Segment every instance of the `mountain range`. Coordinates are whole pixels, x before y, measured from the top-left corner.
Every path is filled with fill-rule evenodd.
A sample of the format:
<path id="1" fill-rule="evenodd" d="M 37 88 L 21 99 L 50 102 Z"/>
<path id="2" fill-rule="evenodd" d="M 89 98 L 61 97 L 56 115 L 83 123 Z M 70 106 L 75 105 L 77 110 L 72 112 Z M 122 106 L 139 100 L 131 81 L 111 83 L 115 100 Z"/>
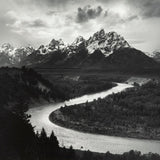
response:
<path id="1" fill-rule="evenodd" d="M 152 54 L 148 55 L 155 60 L 155 61 L 160 62 L 160 50 L 158 50 L 154 51 Z"/>
<path id="2" fill-rule="evenodd" d="M 150 57 L 140 51 L 136 49 L 131 47 L 127 41 L 120 35 L 118 33 L 114 32 L 105 33 L 104 29 L 101 30 L 93 34 L 89 39 L 85 39 L 81 36 L 77 37 L 74 42 L 69 45 L 65 45 L 62 39 L 58 40 L 52 39 L 48 45 L 42 45 L 36 49 L 31 46 L 16 48 L 7 43 L 3 44 L 0 48 L 0 66 L 14 66 L 18 67 L 23 66 L 33 67 L 62 68 L 79 68 L 88 69 L 92 68 L 111 69 L 121 68 L 124 69 L 133 68 L 131 69 L 138 68 L 144 68 L 157 67 L 158 63 L 154 59 L 160 60 L 160 54 L 154 54 Z"/>

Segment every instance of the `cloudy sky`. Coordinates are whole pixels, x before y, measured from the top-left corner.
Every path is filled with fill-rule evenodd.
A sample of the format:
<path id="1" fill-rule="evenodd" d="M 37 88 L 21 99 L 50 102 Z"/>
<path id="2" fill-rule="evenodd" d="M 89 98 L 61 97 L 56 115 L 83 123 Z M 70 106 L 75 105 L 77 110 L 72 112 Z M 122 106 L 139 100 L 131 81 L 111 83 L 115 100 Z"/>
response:
<path id="1" fill-rule="evenodd" d="M 8 42 L 15 46 L 21 46 L 30 44 L 37 47 L 41 44 L 47 44 L 52 38 L 58 39 L 62 38 L 66 43 L 71 43 L 77 36 L 81 35 L 85 38 L 87 38 L 95 32 L 103 28 L 104 28 L 106 32 L 115 31 L 122 35 L 132 46 L 142 50 L 146 52 L 151 52 L 157 49 L 160 49 L 160 0 L 0 0 L 0 44 Z"/>

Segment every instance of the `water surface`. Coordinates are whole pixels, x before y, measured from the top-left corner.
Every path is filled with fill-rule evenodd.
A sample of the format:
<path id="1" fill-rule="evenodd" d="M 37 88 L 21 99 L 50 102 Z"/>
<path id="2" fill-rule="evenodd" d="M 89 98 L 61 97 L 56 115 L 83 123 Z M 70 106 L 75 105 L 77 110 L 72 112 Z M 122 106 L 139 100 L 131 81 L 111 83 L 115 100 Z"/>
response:
<path id="1" fill-rule="evenodd" d="M 40 131 L 43 127 L 46 131 L 48 135 L 50 134 L 52 130 L 53 130 L 58 139 L 61 146 L 63 146 L 68 147 L 72 145 L 74 149 L 79 149 L 88 150 L 92 151 L 105 153 L 105 152 L 109 151 L 112 153 L 123 153 L 132 150 L 137 150 L 143 152 L 141 153 L 146 153 L 151 152 L 160 154 L 160 141 L 150 140 L 137 139 L 129 138 L 125 138 L 112 136 L 100 135 L 96 134 L 84 133 L 77 131 L 58 126 L 54 124 L 49 121 L 49 117 L 50 113 L 64 105 L 72 105 L 76 104 L 85 103 L 86 101 L 90 102 L 94 100 L 94 99 L 103 98 L 113 93 L 117 93 L 123 91 L 127 88 L 133 87 L 131 85 L 127 84 L 125 84 L 117 83 L 117 86 L 110 89 L 110 90 L 94 94 L 87 95 L 69 100 L 62 103 L 56 103 L 48 105 L 43 105 L 36 108 L 32 108 L 27 112 L 32 115 L 31 120 L 31 124 L 35 127 L 35 131 Z"/>

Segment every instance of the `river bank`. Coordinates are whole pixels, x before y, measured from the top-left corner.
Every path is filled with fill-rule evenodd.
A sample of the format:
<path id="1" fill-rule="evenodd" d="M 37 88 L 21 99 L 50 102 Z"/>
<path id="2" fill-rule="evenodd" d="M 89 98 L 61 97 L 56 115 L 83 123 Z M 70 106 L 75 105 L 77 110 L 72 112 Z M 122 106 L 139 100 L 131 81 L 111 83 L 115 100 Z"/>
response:
<path id="1" fill-rule="evenodd" d="M 32 126 L 36 126 L 34 128 L 35 132 L 40 132 L 43 127 L 46 131 L 47 135 L 51 135 L 50 134 L 53 130 L 58 140 L 61 147 L 65 147 L 68 148 L 72 145 L 74 149 L 87 150 L 89 150 L 93 152 L 106 153 L 107 150 L 111 153 L 118 154 L 122 154 L 131 150 L 136 150 L 141 151 L 141 153 L 145 154 L 149 152 L 156 153 L 160 154 L 160 141 L 138 139 L 126 138 L 119 137 L 113 136 L 99 135 L 80 132 L 70 129 L 59 126 L 51 122 L 48 117 L 54 111 L 60 108 L 61 106 L 78 104 L 85 103 L 88 99 L 88 102 L 92 102 L 94 99 L 103 98 L 113 93 L 117 93 L 122 91 L 133 86 L 119 83 L 118 86 L 112 88 L 112 89 L 94 94 L 90 95 L 86 95 L 67 101 L 59 103 L 55 103 L 48 105 L 42 105 L 36 108 L 31 108 L 27 113 L 31 115 L 31 117 L 30 121 L 32 125 Z"/>
<path id="2" fill-rule="evenodd" d="M 160 129 L 159 106 L 159 93 L 160 83 L 157 81 L 151 81 L 140 87 L 134 88 L 117 94 L 113 94 L 103 99 L 99 99 L 95 101 L 88 103 L 78 104 L 65 106 L 53 112 L 50 116 L 50 120 L 55 123 L 61 126 L 69 128 L 83 132 L 113 136 L 125 137 L 134 138 L 154 140 L 160 140 Z"/>
<path id="3" fill-rule="evenodd" d="M 85 133 L 97 134 L 111 136 L 122 137 L 131 138 L 151 140 L 160 140 L 160 137 L 158 136 L 153 137 L 153 136 L 150 135 L 140 134 L 133 130 L 131 132 L 131 130 L 127 132 L 122 132 L 115 130 L 111 129 L 113 128 L 101 127 L 101 128 L 97 126 L 93 125 L 90 126 L 85 123 L 82 123 L 78 121 L 72 121 L 71 122 L 70 117 L 64 116 L 60 110 L 59 108 L 58 110 L 57 110 L 53 112 L 49 115 L 49 120 L 53 123 L 62 127 L 68 128 L 73 130 L 78 131 Z"/>

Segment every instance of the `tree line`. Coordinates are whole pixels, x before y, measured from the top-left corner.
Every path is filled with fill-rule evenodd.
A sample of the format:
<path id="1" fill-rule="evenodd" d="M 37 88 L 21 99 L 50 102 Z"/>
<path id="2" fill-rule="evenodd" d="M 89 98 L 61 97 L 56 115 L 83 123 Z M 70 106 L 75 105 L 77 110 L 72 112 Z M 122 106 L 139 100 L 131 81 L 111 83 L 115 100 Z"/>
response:
<path id="1" fill-rule="evenodd" d="M 110 135 L 125 136 L 141 138 L 156 139 L 160 139 L 160 108 L 160 82 L 155 80 L 148 83 L 140 87 L 136 87 L 127 91 L 122 92 L 117 94 L 113 94 L 103 99 L 99 99 L 94 101 L 90 103 L 86 102 L 87 103 L 77 105 L 61 107 L 59 114 L 62 114 L 64 118 L 63 120 L 58 118 L 59 116 L 56 117 L 56 113 L 53 113 L 53 121 L 65 126 L 83 131 Z"/>

